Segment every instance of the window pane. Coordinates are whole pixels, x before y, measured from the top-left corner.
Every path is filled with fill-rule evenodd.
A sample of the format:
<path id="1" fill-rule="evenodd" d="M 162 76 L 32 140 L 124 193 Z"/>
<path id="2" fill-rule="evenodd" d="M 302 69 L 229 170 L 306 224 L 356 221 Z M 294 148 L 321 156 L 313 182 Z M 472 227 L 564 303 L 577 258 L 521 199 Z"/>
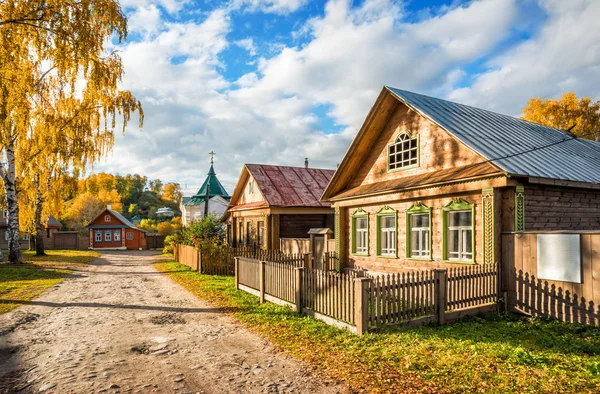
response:
<path id="1" fill-rule="evenodd" d="M 448 230 L 448 241 L 447 243 L 448 253 L 458 253 L 459 249 L 459 232 L 456 230 Z"/>
<path id="2" fill-rule="evenodd" d="M 472 230 L 464 230 L 462 234 L 465 239 L 463 241 L 464 249 L 463 247 L 463 252 L 470 253 L 472 253 Z"/>
<path id="3" fill-rule="evenodd" d="M 395 228 L 395 217 L 393 216 L 385 216 L 381 217 L 381 228 Z"/>
<path id="4" fill-rule="evenodd" d="M 357 218 L 356 221 L 356 228 L 359 229 L 366 229 L 367 227 L 367 219 L 365 218 Z"/>
<path id="5" fill-rule="evenodd" d="M 429 227 L 429 214 L 411 214 L 411 226 L 412 228 L 423 227 Z"/>
<path id="6" fill-rule="evenodd" d="M 472 224 L 472 211 L 460 211 L 456 212 L 448 212 L 448 225 L 452 227 L 465 226 L 470 227 Z"/>

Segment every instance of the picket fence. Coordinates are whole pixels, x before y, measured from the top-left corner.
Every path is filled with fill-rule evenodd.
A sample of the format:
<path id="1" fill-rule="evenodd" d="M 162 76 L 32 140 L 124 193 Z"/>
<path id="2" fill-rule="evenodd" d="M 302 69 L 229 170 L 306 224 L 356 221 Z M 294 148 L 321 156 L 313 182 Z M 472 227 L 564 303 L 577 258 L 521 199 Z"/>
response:
<path id="1" fill-rule="evenodd" d="M 261 302 L 267 301 L 291 306 L 297 311 L 317 318 L 337 327 L 345 328 L 360 335 L 366 332 L 395 325 L 436 323 L 444 324 L 465 316 L 497 309 L 498 297 L 498 265 L 489 265 L 462 267 L 449 270 L 438 270 L 369 276 L 359 271 L 340 273 L 282 263 L 263 261 L 256 259 L 240 257 L 236 259 L 236 288 L 258 295 Z"/>

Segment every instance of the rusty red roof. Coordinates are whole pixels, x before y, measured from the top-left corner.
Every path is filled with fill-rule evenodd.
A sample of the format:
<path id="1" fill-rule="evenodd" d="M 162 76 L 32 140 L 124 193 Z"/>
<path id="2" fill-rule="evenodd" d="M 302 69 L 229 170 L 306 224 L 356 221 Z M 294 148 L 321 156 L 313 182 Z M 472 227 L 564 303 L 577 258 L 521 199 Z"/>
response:
<path id="1" fill-rule="evenodd" d="M 267 207 L 270 205 L 265 201 L 259 201 L 261 202 L 256 202 L 237 205 L 234 206 L 229 209 L 231 211 L 239 211 L 243 210 L 259 208 L 263 207 Z"/>
<path id="2" fill-rule="evenodd" d="M 270 206 L 291 206 L 314 207 L 331 207 L 329 203 L 321 202 L 320 199 L 335 171 L 333 170 L 311 168 L 267 165 L 251 164 L 246 164 L 246 167 L 255 180 L 258 187 Z"/>

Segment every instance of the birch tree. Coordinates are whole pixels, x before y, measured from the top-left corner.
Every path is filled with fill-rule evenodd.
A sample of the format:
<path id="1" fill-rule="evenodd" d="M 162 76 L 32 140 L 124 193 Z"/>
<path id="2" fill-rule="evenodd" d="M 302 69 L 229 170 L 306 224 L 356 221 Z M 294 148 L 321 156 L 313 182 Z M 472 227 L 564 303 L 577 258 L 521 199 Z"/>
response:
<path id="1" fill-rule="evenodd" d="M 112 38 L 119 42 L 126 38 L 127 32 L 126 18 L 116 0 L 82 0 L 75 2 L 63 0 L 18 0 L 0 2 L 0 149 L 5 163 L 0 170 L 0 175 L 4 184 L 8 214 L 9 252 L 8 262 L 20 262 L 18 192 L 20 179 L 33 179 L 39 172 L 39 186 L 48 181 L 41 174 L 51 174 L 53 170 L 39 167 L 51 162 L 60 167 L 83 168 L 107 153 L 112 146 L 117 119 L 121 120 L 123 132 L 135 111 L 139 114 L 141 127 L 143 115 L 140 104 L 130 92 L 118 90 L 118 84 L 123 74 L 122 61 L 116 52 L 108 53 L 104 45 Z"/>

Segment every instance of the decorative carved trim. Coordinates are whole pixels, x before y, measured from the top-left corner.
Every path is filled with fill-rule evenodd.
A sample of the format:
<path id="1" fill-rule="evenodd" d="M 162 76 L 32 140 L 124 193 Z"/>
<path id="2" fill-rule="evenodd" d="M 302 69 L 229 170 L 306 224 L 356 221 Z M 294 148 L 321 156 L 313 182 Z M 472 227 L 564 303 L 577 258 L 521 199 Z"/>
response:
<path id="1" fill-rule="evenodd" d="M 334 224 L 335 230 L 335 250 L 337 255 L 341 257 L 341 240 L 342 236 L 341 231 L 341 226 L 340 207 L 336 205 L 335 210 L 335 220 Z"/>
<path id="2" fill-rule="evenodd" d="M 483 195 L 482 199 L 483 219 L 483 264 L 490 264 L 494 263 L 494 251 L 495 247 L 494 226 L 494 192 L 493 188 L 487 188 L 482 190 Z"/>
<path id="3" fill-rule="evenodd" d="M 517 186 L 515 194 L 515 211 L 514 209 L 515 217 L 515 231 L 525 231 L 525 219 L 524 214 L 525 216 L 524 199 L 524 186 Z"/>
<path id="4" fill-rule="evenodd" d="M 452 201 L 442 208 L 442 210 L 446 211 L 455 210 L 467 210 L 472 209 L 473 206 L 474 205 L 460 198 L 456 198 L 452 200 Z"/>
<path id="5" fill-rule="evenodd" d="M 360 217 L 369 216 L 369 213 L 362 209 L 363 208 L 358 208 L 352 215 L 352 217 Z"/>
<path id="6" fill-rule="evenodd" d="M 379 211 L 375 214 L 379 216 L 384 215 L 394 215 L 396 214 L 396 210 L 388 206 L 385 206 L 379 210 Z"/>
<path id="7" fill-rule="evenodd" d="M 405 211 L 408 213 L 429 213 L 431 212 L 431 208 L 427 206 L 420 202 L 417 202 Z"/>

